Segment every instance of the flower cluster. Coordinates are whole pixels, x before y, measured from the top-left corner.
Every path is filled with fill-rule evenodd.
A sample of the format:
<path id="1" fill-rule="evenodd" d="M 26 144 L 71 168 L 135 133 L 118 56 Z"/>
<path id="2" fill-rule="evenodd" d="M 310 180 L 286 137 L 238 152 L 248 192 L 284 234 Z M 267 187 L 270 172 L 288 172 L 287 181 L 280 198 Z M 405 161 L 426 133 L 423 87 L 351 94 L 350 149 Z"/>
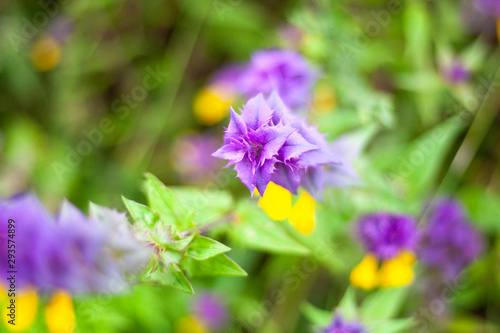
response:
<path id="1" fill-rule="evenodd" d="M 312 188 L 322 182 L 324 166 L 340 164 L 338 160 L 333 156 L 332 151 L 325 139 L 316 129 L 305 122 L 293 117 L 277 93 L 273 93 L 266 101 L 262 94 L 250 99 L 241 111 L 241 116 L 231 108 L 231 118 L 224 137 L 224 145 L 212 155 L 229 161 L 227 166 L 234 165 L 234 169 L 242 182 L 253 194 L 255 187 L 262 196 L 270 180 L 295 194 L 300 184 Z"/>
<path id="2" fill-rule="evenodd" d="M 445 277 L 449 279 L 454 279 L 462 270 L 479 256 L 482 250 L 482 237 L 477 231 L 473 229 L 466 218 L 464 210 L 458 202 L 450 199 L 438 199 L 431 209 L 431 213 L 426 226 L 422 231 L 420 235 L 420 244 L 418 252 L 418 256 L 423 264 L 431 268 L 439 271 Z"/>
<path id="3" fill-rule="evenodd" d="M 368 253 L 359 265 L 352 270 L 350 278 L 352 284 L 357 287 L 369 290 L 379 286 L 383 288 L 403 286 L 411 282 L 413 278 L 413 272 L 411 267 L 415 260 L 414 253 L 418 238 L 415 220 L 410 216 L 385 213 L 381 212 L 362 217 L 358 224 L 358 234 Z M 380 269 L 378 263 L 381 262 Z"/>
<path id="4" fill-rule="evenodd" d="M 232 64 L 225 67 L 215 74 L 211 81 L 195 96 L 193 108 L 195 117 L 201 124 L 211 126 L 222 120 L 227 114 L 229 110 L 229 105 L 239 94 L 250 98 L 260 93 L 269 95 L 276 90 L 289 108 L 296 109 L 303 108 L 311 98 L 313 86 L 319 77 L 317 70 L 307 63 L 304 57 L 292 50 L 271 49 L 258 51 L 253 54 L 249 63 L 245 64 Z"/>
<path id="5" fill-rule="evenodd" d="M 97 216 L 89 218 L 68 202 L 64 202 L 58 215 L 54 217 L 48 213 L 34 194 L 22 194 L 7 200 L 0 200 L 0 219 L 5 220 L 11 219 L 15 221 L 16 229 L 15 237 L 16 247 L 17 283 L 19 287 L 33 287 L 42 292 L 60 289 L 75 293 L 120 291 L 126 286 L 124 274 L 143 268 L 149 256 L 149 250 L 138 242 L 127 229 L 128 223 L 124 214 L 102 208 Z M 1 248 L 7 248 L 8 236 L 3 230 L 0 240 Z M 0 268 L 4 272 L 8 271 L 7 261 L 1 261 Z"/>
<path id="6" fill-rule="evenodd" d="M 366 333 L 367 331 L 361 323 L 357 322 L 346 322 L 339 314 L 335 314 L 331 324 L 327 327 L 322 330 L 321 333 Z"/>

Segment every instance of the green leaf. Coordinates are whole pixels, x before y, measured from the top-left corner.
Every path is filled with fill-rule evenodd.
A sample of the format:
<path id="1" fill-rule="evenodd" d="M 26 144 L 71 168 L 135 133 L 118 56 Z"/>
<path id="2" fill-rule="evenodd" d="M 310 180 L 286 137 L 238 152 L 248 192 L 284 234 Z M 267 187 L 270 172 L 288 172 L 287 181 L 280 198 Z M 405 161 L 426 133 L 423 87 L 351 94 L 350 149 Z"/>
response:
<path id="1" fill-rule="evenodd" d="M 123 196 L 122 195 L 122 199 L 126 206 L 135 223 L 141 230 L 146 226 L 149 230 L 153 230 L 156 225 L 160 220 L 160 218 L 158 214 L 151 211 L 149 207 L 128 199 Z"/>
<path id="2" fill-rule="evenodd" d="M 343 318 L 349 321 L 354 320 L 357 318 L 357 313 L 358 311 L 356 301 L 355 293 L 355 289 L 351 286 L 349 286 L 345 292 L 344 295 L 337 308 L 340 312 L 342 314 Z"/>
<path id="3" fill-rule="evenodd" d="M 395 316 L 400 309 L 408 293 L 409 289 L 408 287 L 404 287 L 400 288 L 392 288 L 380 290 L 367 296 L 360 308 L 360 314 L 362 319 L 375 319 L 379 320 L 384 319 L 389 319 Z"/>
<path id="4" fill-rule="evenodd" d="M 227 191 L 208 189 L 202 189 L 194 187 L 186 187 L 171 187 L 176 193 L 180 194 L 189 206 L 194 209 L 195 213 L 194 218 L 195 223 L 205 224 L 213 221 L 227 214 L 234 206 L 234 202 L 231 194 Z"/>
<path id="5" fill-rule="evenodd" d="M 446 157 L 448 150 L 463 124 L 458 116 L 450 119 L 426 132 L 413 142 L 409 146 L 404 152 L 395 156 L 390 162 L 392 171 L 390 177 L 391 186 L 396 189 L 401 188 L 407 196 L 405 200 L 418 200 L 422 201 L 427 200 L 429 192 L 435 187 L 436 178 L 443 165 L 443 161 Z"/>
<path id="6" fill-rule="evenodd" d="M 500 231 L 500 224 L 498 221 L 498 216 L 500 216 L 500 196 L 489 192 L 485 188 L 468 186 L 460 190 L 459 195 L 466 208 L 471 219 L 471 223 L 477 226 L 484 231 L 494 233 Z"/>
<path id="7" fill-rule="evenodd" d="M 198 260 L 204 260 L 216 256 L 216 255 L 230 251 L 232 249 L 225 245 L 214 240 L 203 236 L 197 236 L 191 243 L 187 248 L 186 255 Z"/>
<path id="8" fill-rule="evenodd" d="M 182 260 L 182 266 L 185 270 L 190 276 L 247 276 L 246 272 L 232 260 L 224 254 L 220 254 L 205 260 L 197 260 L 187 256 Z"/>
<path id="9" fill-rule="evenodd" d="M 172 287 L 174 288 L 190 294 L 194 294 L 194 291 L 190 283 L 181 270 L 178 264 L 170 264 L 168 271 L 165 266 L 161 270 L 159 269 L 148 275 L 147 279 L 153 282 Z"/>
<path id="10" fill-rule="evenodd" d="M 285 254 L 306 255 L 310 253 L 309 249 L 291 238 L 288 234 L 279 224 L 289 222 L 279 222 L 273 221 L 253 202 L 244 200 L 239 203 L 236 209 L 240 222 L 231 229 L 232 240 L 247 248 L 255 249 L 272 253 Z"/>
<path id="11" fill-rule="evenodd" d="M 318 308 L 307 302 L 304 302 L 301 307 L 301 311 L 308 321 L 309 322 L 314 325 L 323 327 L 328 325 L 332 322 L 333 316 L 333 312 L 321 309 Z"/>
<path id="12" fill-rule="evenodd" d="M 386 320 L 368 321 L 363 323 L 367 328 L 370 333 L 390 333 L 409 332 L 412 325 L 412 318 L 406 318 L 404 319 Z"/>
<path id="13" fill-rule="evenodd" d="M 183 256 L 183 252 L 167 249 L 163 249 L 160 256 L 161 256 L 162 261 L 165 266 L 168 267 L 172 264 L 180 264 L 180 262 Z"/>
<path id="14" fill-rule="evenodd" d="M 145 186 L 149 204 L 152 210 L 160 214 L 161 218 L 165 223 L 177 226 L 184 230 L 192 227 L 193 225 L 194 212 L 179 195 L 159 181 L 153 174 L 146 173 L 146 177 Z"/>

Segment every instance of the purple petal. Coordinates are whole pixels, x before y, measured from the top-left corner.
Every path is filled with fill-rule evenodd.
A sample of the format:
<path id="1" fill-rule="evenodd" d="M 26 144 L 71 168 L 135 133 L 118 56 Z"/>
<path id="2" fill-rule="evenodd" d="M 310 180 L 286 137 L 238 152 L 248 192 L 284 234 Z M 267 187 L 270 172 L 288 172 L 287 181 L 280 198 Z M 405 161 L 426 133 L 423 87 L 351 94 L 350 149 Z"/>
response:
<path id="1" fill-rule="evenodd" d="M 266 160 L 262 166 L 258 167 L 256 173 L 255 177 L 256 181 L 256 186 L 258 190 L 260 195 L 263 196 L 266 188 L 271 179 L 273 172 L 275 169 L 274 165 L 276 161 L 275 159 L 270 159 L 272 160 Z"/>
<path id="2" fill-rule="evenodd" d="M 231 106 L 230 109 L 230 121 L 227 130 L 227 134 L 230 135 L 239 135 L 243 136 L 247 134 L 247 128 L 244 121 L 243 117 L 237 114 Z"/>
<path id="3" fill-rule="evenodd" d="M 282 163 L 275 163 L 275 170 L 273 174 L 271 179 L 274 183 L 283 187 L 290 191 L 292 194 L 296 195 L 298 187 L 300 183 L 301 177 L 301 169 L 294 169 Z"/>
<path id="4" fill-rule="evenodd" d="M 234 169 L 237 173 L 237 177 L 241 180 L 241 182 L 250 190 L 252 197 L 255 189 L 254 178 L 253 165 L 251 161 L 246 157 L 239 162 L 235 164 Z"/>
<path id="5" fill-rule="evenodd" d="M 245 105 L 244 108 L 245 112 L 242 112 L 242 117 L 247 126 L 255 130 L 261 126 L 268 123 L 272 117 L 273 113 L 271 109 L 264 98 L 262 94 L 260 94 L 250 99 Z"/>

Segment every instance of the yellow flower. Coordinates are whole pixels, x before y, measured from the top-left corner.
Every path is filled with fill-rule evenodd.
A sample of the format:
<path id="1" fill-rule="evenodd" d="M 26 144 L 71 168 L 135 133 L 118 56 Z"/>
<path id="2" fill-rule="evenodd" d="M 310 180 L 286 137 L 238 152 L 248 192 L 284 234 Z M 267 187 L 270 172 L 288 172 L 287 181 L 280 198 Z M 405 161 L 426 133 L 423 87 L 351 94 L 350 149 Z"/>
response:
<path id="1" fill-rule="evenodd" d="M 264 195 L 259 200 L 259 205 L 270 218 L 277 221 L 282 221 L 288 217 L 289 221 L 300 233 L 307 234 L 311 233 L 314 229 L 315 223 L 315 201 L 309 193 L 305 192 L 301 195 L 296 203 L 292 206 L 292 195 L 290 191 L 272 182 L 267 185 Z M 255 190 L 255 194 L 259 194 L 257 190 Z"/>
<path id="2" fill-rule="evenodd" d="M 203 324 L 194 317 L 192 316 L 187 316 L 182 318 L 177 322 L 176 327 L 176 333 L 207 333 L 210 331 Z"/>
<path id="3" fill-rule="evenodd" d="M 369 290 L 373 289 L 377 287 L 379 283 L 378 270 L 378 262 L 376 257 L 372 254 L 367 254 L 361 262 L 361 263 L 354 267 L 350 275 L 350 281 L 353 286 L 357 287 L 362 289 Z"/>
<path id="4" fill-rule="evenodd" d="M 61 52 L 61 46 L 57 40 L 50 36 L 43 36 L 34 43 L 31 53 L 32 62 L 35 68 L 39 71 L 47 71 L 52 69 L 57 66 L 60 60 Z"/>
<path id="5" fill-rule="evenodd" d="M 264 195 L 260 198 L 258 203 L 261 208 L 266 212 L 268 216 L 274 220 L 281 221 L 287 218 L 290 214 L 292 207 L 292 196 L 290 192 L 286 189 L 272 182 L 270 182 L 266 187 Z"/>
<path id="6" fill-rule="evenodd" d="M 194 105 L 193 103 L 194 114 L 198 122 L 204 125 L 210 126 L 216 124 L 226 117 L 229 112 L 229 108 L 232 98 L 223 92 L 220 88 L 213 86 L 199 90 L 194 99 Z"/>
<path id="7" fill-rule="evenodd" d="M 45 319 L 47 327 L 50 333 L 70 333 L 74 332 L 76 326 L 74 309 L 72 300 L 70 294 L 62 290 L 58 290 L 60 291 L 55 292 L 51 299 L 48 303 L 45 309 Z"/>
<path id="8" fill-rule="evenodd" d="M 380 269 L 379 274 L 380 288 L 400 287 L 408 284 L 413 281 L 414 273 L 413 275 L 412 264 L 414 263 L 415 259 L 414 255 L 408 252 L 403 252 L 398 256 L 390 260 L 383 262 Z"/>
<path id="9" fill-rule="evenodd" d="M 296 229 L 300 232 L 304 234 L 308 234 L 312 232 L 314 228 L 315 224 L 315 202 L 310 193 L 304 192 L 300 197 L 291 210 L 289 218 L 289 222 L 294 225 Z"/>
<path id="10" fill-rule="evenodd" d="M 35 321 L 39 300 L 35 288 L 27 288 L 16 292 L 16 298 L 10 298 L 6 301 L 9 303 L 4 303 L 2 311 L 2 319 L 8 330 L 15 332 L 28 330 Z M 14 319 L 10 317 L 11 309 L 7 308 L 11 304 L 11 300 L 15 300 L 15 320 L 14 320 L 15 326 L 8 322 Z"/>
<path id="11" fill-rule="evenodd" d="M 379 270 L 378 265 L 378 260 L 372 253 L 365 256 L 361 263 L 354 267 L 350 275 L 350 281 L 353 286 L 366 290 L 370 290 L 378 287 L 382 288 L 401 287 L 406 285 L 412 282 L 414 277 L 412 266 L 415 262 L 416 258 L 414 254 L 407 251 L 403 251 L 395 258 L 382 262 Z"/>

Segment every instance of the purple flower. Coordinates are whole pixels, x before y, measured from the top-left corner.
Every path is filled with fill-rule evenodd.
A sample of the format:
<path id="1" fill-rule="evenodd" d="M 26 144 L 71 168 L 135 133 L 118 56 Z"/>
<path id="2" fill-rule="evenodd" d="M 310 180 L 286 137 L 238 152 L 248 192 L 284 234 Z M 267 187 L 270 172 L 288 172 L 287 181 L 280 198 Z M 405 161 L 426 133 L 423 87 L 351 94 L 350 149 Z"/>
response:
<path id="1" fill-rule="evenodd" d="M 224 138 L 225 144 L 212 155 L 229 161 L 227 166 L 234 165 L 238 177 L 249 189 L 252 194 L 256 187 L 262 196 L 268 183 L 272 181 L 295 194 L 303 176 L 307 171 L 328 164 L 339 163 L 334 157 L 323 135 L 319 133 L 315 127 L 309 126 L 306 122 L 292 116 L 275 91 L 266 102 L 261 94 L 249 100 L 239 116 L 231 107 L 231 119 Z"/>
<path id="2" fill-rule="evenodd" d="M 363 325 L 357 322 L 345 322 L 343 319 L 339 314 L 335 314 L 335 316 L 331 324 L 322 331 L 322 333 L 367 333 L 367 332 L 363 326 Z"/>
<path id="3" fill-rule="evenodd" d="M 224 139 L 224 145 L 212 155 L 216 157 L 228 160 L 228 166 L 233 165 L 238 177 L 249 189 L 252 195 L 256 187 L 262 196 L 276 169 L 275 164 L 284 164 L 291 163 L 291 160 L 299 158 L 305 152 L 319 148 L 308 143 L 297 131 L 290 122 L 289 116 L 278 112 L 283 110 L 273 111 L 267 101 L 260 94 L 249 100 L 239 115 L 231 108 L 231 118 Z M 299 168 L 292 171 L 300 172 Z"/>
<path id="4" fill-rule="evenodd" d="M 252 55 L 250 63 L 238 82 L 239 90 L 249 98 L 260 93 L 269 94 L 276 89 L 286 105 L 293 109 L 305 106 L 311 95 L 312 88 L 319 75 L 315 69 L 310 65 L 306 61 L 299 53 L 291 50 L 283 50 L 276 49 L 257 51 Z"/>
<path id="5" fill-rule="evenodd" d="M 495 18 L 500 18 L 500 1 L 498 0 L 475 0 L 474 2 L 474 6 L 481 14 Z"/>
<path id="6" fill-rule="evenodd" d="M 451 63 L 443 68 L 442 73 L 445 79 L 450 82 L 456 84 L 463 83 L 469 81 L 471 75 L 469 70 L 459 61 L 456 60 Z"/>
<path id="7" fill-rule="evenodd" d="M 440 199 L 433 205 L 427 226 L 423 230 L 420 236 L 420 245 L 418 253 L 421 262 L 431 268 L 438 270 L 446 277 L 453 280 L 460 272 L 479 256 L 482 251 L 483 245 L 482 237 L 469 223 L 466 217 L 463 209 L 459 203 L 450 199 Z"/>
<path id="8" fill-rule="evenodd" d="M 124 274 L 127 270 L 121 270 L 115 259 L 126 255 L 126 251 L 119 250 L 110 244 L 110 233 L 106 232 L 105 227 L 96 221 L 90 219 L 68 202 L 64 203 L 57 217 L 51 216 L 34 194 L 22 194 L 7 200 L 0 200 L 0 221 L 5 221 L 0 232 L 0 246 L 5 249 L 11 239 L 8 235 L 6 222 L 10 219 L 15 221 L 16 265 L 18 286 L 34 286 L 41 291 L 48 291 L 56 289 L 64 289 L 74 293 L 93 292 L 105 292 L 122 290 L 124 285 Z M 10 270 L 7 262 L 2 260 L 0 266 L 3 272 Z M 113 228 L 112 233 L 117 234 L 117 229 Z M 135 249 L 143 249 L 142 245 Z"/>
<path id="9" fill-rule="evenodd" d="M 408 250 L 414 250 L 417 240 L 416 222 L 412 217 L 404 215 L 398 215 L 382 212 L 378 212 L 361 218 L 358 225 L 358 233 L 360 238 L 364 244 L 366 250 L 375 254 L 381 259 L 385 260 L 390 259 L 398 255 L 401 251 Z"/>
<path id="10" fill-rule="evenodd" d="M 196 300 L 193 307 L 193 311 L 197 318 L 201 319 L 211 330 L 219 330 L 223 328 L 227 325 L 228 319 L 228 312 L 225 303 L 218 297 L 210 293 L 206 293 L 199 296 Z"/>

